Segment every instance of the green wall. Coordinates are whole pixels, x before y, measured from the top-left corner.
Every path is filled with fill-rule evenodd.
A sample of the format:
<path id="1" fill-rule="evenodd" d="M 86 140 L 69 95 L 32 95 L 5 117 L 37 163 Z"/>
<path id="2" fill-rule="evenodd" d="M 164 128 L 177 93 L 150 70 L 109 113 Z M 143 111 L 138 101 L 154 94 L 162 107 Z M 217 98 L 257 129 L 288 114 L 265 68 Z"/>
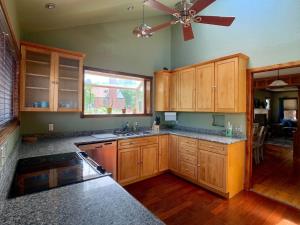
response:
<path id="1" fill-rule="evenodd" d="M 171 58 L 172 68 L 174 68 L 196 63 L 240 52 L 249 56 L 250 60 L 249 67 L 255 67 L 276 64 L 300 59 L 300 1 L 288 0 L 283 1 L 271 0 L 253 0 L 249 1 L 243 0 L 226 0 L 215 2 L 202 12 L 203 15 L 226 16 L 235 16 L 236 19 L 231 27 L 223 27 L 208 25 L 203 25 L 193 24 L 195 39 L 188 42 L 183 41 L 181 26 L 172 26 L 172 37 Z M 195 114 L 179 113 L 178 118 L 180 124 L 187 124 L 191 125 L 196 124 L 201 127 L 205 128 L 211 124 L 206 122 L 210 120 L 212 114 Z M 245 115 L 225 115 L 238 123 L 245 123 Z"/>
<path id="2" fill-rule="evenodd" d="M 17 12 L 16 5 L 16 1 L 18 0 L 3 0 L 4 3 L 8 13 L 9 19 L 13 27 L 15 35 L 18 41 L 20 40 L 21 32 L 19 22 L 19 18 Z"/>
<path id="3" fill-rule="evenodd" d="M 153 76 L 154 71 L 162 69 L 164 67 L 170 68 L 171 64 L 170 53 L 171 49 L 171 30 L 167 29 L 158 33 L 150 39 L 138 39 L 132 35 L 132 29 L 141 21 L 133 20 L 128 21 L 91 25 L 59 30 L 54 30 L 36 33 L 24 33 L 23 38 L 25 40 L 71 50 L 80 51 L 87 54 L 84 64 L 89 66 L 112 70 L 151 76 Z M 21 130 L 23 134 L 42 133 L 48 132 L 48 123 L 54 123 L 54 131 L 59 132 L 107 129 L 120 127 L 122 123 L 128 121 L 132 123 L 138 121 L 141 126 L 151 126 L 152 122 L 152 117 L 133 117 L 89 118 L 81 119 L 79 113 L 21 113 Z M 160 24 L 170 18 L 163 16 L 154 18 L 147 19 L 147 23 L 152 24 Z"/>

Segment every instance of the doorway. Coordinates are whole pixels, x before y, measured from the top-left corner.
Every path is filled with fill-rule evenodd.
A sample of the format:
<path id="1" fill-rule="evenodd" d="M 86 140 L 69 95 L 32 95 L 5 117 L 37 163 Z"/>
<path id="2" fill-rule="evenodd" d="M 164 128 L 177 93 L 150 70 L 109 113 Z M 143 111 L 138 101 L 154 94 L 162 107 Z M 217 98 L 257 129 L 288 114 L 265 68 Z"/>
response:
<path id="1" fill-rule="evenodd" d="M 248 87 L 250 95 L 248 101 L 247 123 L 248 128 L 247 133 L 248 142 L 247 147 L 247 153 L 246 188 L 265 196 L 293 206 L 300 209 L 300 188 L 299 157 L 300 145 L 299 147 L 300 131 L 299 127 L 300 105 L 300 62 L 295 62 L 267 67 L 252 69 L 248 70 Z"/>

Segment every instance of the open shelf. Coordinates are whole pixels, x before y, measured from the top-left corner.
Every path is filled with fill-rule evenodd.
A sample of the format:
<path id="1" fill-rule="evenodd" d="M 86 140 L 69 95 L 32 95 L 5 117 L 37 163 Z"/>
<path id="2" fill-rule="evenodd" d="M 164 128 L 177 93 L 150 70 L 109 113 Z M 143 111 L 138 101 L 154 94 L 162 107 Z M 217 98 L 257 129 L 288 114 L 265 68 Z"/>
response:
<path id="1" fill-rule="evenodd" d="M 79 69 L 79 67 L 77 66 L 73 66 L 60 64 L 59 67 L 64 68 L 75 69 Z"/>
<path id="2" fill-rule="evenodd" d="M 59 91 L 66 92 L 78 92 L 78 90 L 66 89 L 59 89 Z"/>
<path id="3" fill-rule="evenodd" d="M 40 90 L 49 90 L 49 88 L 39 87 L 37 87 L 27 86 L 26 89 Z"/>
<path id="4" fill-rule="evenodd" d="M 30 76 L 39 77 L 50 78 L 50 76 L 48 75 L 39 74 L 31 73 L 26 73 L 26 75 Z"/>
<path id="5" fill-rule="evenodd" d="M 78 78 L 64 77 L 59 77 L 59 79 L 66 80 L 78 81 Z"/>
<path id="6" fill-rule="evenodd" d="M 37 64 L 50 65 L 50 62 L 41 61 L 35 60 L 31 60 L 27 59 L 26 62 L 37 63 Z"/>

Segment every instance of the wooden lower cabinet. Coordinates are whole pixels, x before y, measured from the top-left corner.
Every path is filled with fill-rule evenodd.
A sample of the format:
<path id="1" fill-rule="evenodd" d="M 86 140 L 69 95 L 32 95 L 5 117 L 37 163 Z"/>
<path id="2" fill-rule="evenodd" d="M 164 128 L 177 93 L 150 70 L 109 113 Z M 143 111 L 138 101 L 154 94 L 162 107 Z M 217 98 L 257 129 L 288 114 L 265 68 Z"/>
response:
<path id="1" fill-rule="evenodd" d="M 170 135 L 169 138 L 169 169 L 172 171 L 177 172 L 179 170 L 178 159 L 178 154 L 179 156 L 178 149 L 178 136 L 174 135 Z"/>
<path id="2" fill-rule="evenodd" d="M 145 146 L 141 147 L 141 163 L 140 161 L 141 169 L 141 178 L 148 177 L 153 175 L 158 172 L 158 147 L 156 143 L 155 145 Z"/>
<path id="3" fill-rule="evenodd" d="M 136 180 L 140 177 L 140 148 L 127 148 L 129 149 L 124 149 L 118 150 L 118 182 L 122 184 L 125 183 L 129 183 Z"/>
<path id="4" fill-rule="evenodd" d="M 198 156 L 198 181 L 206 185 L 222 192 L 226 193 L 226 185 L 225 183 L 227 171 L 226 167 L 227 163 L 227 156 L 222 155 L 211 152 L 200 150 L 199 149 Z"/>
<path id="5" fill-rule="evenodd" d="M 159 172 L 160 172 L 168 170 L 169 166 L 168 164 L 170 163 L 168 162 L 169 156 L 169 135 L 162 135 L 160 136 L 159 137 L 159 157 L 158 155 Z"/>

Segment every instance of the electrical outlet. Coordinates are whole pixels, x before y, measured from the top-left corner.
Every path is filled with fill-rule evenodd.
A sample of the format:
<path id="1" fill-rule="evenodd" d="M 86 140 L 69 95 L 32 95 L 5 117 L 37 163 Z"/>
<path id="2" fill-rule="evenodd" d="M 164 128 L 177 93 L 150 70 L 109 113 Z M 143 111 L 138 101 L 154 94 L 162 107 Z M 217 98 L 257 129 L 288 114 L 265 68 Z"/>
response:
<path id="1" fill-rule="evenodd" d="M 48 124 L 48 128 L 49 132 L 53 132 L 54 130 L 54 124 Z"/>
<path id="2" fill-rule="evenodd" d="M 7 142 L 6 142 L 1 145 L 0 146 L 0 167 L 2 167 L 4 165 L 7 153 Z"/>

